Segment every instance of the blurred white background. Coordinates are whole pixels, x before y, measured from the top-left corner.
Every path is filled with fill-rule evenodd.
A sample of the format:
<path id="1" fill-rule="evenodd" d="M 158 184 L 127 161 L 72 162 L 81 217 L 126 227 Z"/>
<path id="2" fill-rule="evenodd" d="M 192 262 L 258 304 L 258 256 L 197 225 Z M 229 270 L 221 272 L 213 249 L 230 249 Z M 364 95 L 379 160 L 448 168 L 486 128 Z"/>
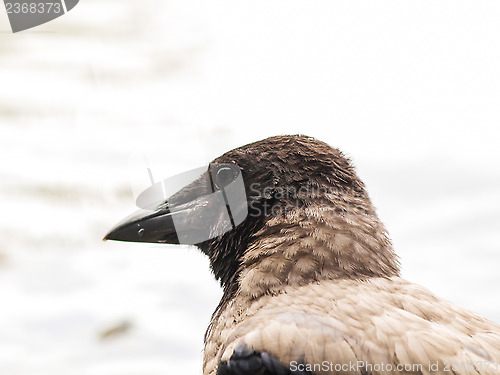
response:
<path id="1" fill-rule="evenodd" d="M 103 234 L 134 209 L 127 163 L 132 152 L 146 151 L 163 159 L 161 178 L 203 165 L 229 149 L 273 135 L 305 133 L 341 149 L 353 160 L 387 226 L 403 264 L 403 276 L 500 323 L 500 148 L 500 3 L 495 1 L 343 2 L 319 1 L 182 1 L 82 0 L 77 7 L 60 19 L 27 31 L 12 35 L 3 5 L 0 9 L 0 374 L 14 375 L 151 375 L 173 373 L 200 374 L 204 331 L 222 293 L 208 270 L 208 262 L 195 248 L 102 242 Z"/>

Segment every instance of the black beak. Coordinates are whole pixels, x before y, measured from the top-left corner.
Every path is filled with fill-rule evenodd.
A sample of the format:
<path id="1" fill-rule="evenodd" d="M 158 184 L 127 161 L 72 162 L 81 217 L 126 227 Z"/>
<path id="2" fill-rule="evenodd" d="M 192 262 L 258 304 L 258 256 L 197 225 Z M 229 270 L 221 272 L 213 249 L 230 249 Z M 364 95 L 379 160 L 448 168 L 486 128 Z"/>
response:
<path id="1" fill-rule="evenodd" d="M 172 215 L 167 205 L 158 207 L 155 211 L 147 210 L 139 210 L 121 222 L 108 233 L 103 240 L 112 240 L 132 242 L 166 243 L 173 244 L 179 244 Z"/>
<path id="2" fill-rule="evenodd" d="M 223 234 L 231 230 L 245 219 L 248 213 L 246 195 L 241 173 L 237 169 L 229 183 L 222 187 L 213 183 L 213 176 L 219 169 L 211 169 L 202 174 L 198 179 L 186 186 L 166 200 L 160 192 L 164 192 L 165 185 L 160 185 L 171 179 L 165 180 L 154 185 L 142 193 L 137 202 L 140 207 L 150 206 L 154 209 L 141 209 L 121 222 L 105 236 L 103 240 L 115 240 L 120 241 L 195 245 Z M 229 167 L 223 166 L 225 171 Z"/>

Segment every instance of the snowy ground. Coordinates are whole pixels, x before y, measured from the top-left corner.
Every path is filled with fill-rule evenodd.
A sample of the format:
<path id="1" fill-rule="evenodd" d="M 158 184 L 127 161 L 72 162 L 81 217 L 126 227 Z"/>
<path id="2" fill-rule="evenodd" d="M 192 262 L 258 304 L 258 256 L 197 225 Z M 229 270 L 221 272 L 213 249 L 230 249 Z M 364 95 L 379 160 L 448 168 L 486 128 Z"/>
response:
<path id="1" fill-rule="evenodd" d="M 22 33 L 11 35 L 5 12 L 0 9 L 0 374 L 17 375 L 150 375 L 174 373 L 200 374 L 203 332 L 222 293 L 208 271 L 207 261 L 194 248 L 101 242 L 104 233 L 134 209 L 128 161 L 132 152 L 147 151 L 161 161 L 161 178 L 203 165 L 228 149 L 275 134 L 307 133 L 342 149 L 352 158 L 390 232 L 403 263 L 403 276 L 500 323 L 500 148 L 500 40 L 500 4 L 492 2 L 440 3 L 422 1 L 411 5 L 399 2 L 277 2 L 84 0 L 68 14 L 48 24 Z"/>

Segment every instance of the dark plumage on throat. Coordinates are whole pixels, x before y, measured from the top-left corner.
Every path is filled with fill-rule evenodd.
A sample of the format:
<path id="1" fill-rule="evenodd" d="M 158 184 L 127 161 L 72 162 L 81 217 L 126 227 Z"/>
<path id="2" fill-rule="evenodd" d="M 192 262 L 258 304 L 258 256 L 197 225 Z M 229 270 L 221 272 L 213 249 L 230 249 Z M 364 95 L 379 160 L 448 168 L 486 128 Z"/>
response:
<path id="1" fill-rule="evenodd" d="M 343 273 L 360 276 L 391 276 L 399 273 L 399 266 L 383 227 L 376 215 L 362 182 L 357 176 L 349 160 L 339 151 L 318 140 L 302 135 L 273 137 L 237 148 L 215 159 L 213 163 L 234 163 L 240 168 L 245 186 L 249 211 L 248 217 L 236 228 L 216 238 L 201 243 L 197 246 L 209 257 L 214 274 L 224 288 L 225 294 L 233 294 L 238 290 L 244 268 L 268 256 L 277 256 L 278 250 L 272 248 L 273 237 L 277 246 L 282 246 L 285 240 L 291 245 L 302 241 L 305 245 L 297 251 L 298 256 L 308 256 L 306 245 L 316 238 L 319 244 L 322 239 L 319 230 L 324 227 L 326 241 L 330 235 L 335 239 L 335 227 L 360 217 L 357 230 L 352 233 L 354 244 L 356 236 L 366 236 L 365 244 L 360 242 L 359 246 L 379 242 L 374 251 L 380 251 L 381 255 L 369 255 L 367 259 L 354 259 L 361 254 L 353 254 L 352 264 L 344 265 L 350 258 L 339 250 L 338 271 L 323 272 L 330 277 L 342 277 Z M 256 244 L 261 243 L 263 235 L 267 237 L 266 243 L 269 248 L 257 249 Z M 300 237 L 294 240 L 294 228 L 300 229 Z M 311 274 L 311 281 L 321 277 L 318 272 Z M 375 262 L 386 263 L 378 267 Z M 249 249 L 256 253 L 249 256 Z M 325 248 L 331 244 L 325 243 Z"/>

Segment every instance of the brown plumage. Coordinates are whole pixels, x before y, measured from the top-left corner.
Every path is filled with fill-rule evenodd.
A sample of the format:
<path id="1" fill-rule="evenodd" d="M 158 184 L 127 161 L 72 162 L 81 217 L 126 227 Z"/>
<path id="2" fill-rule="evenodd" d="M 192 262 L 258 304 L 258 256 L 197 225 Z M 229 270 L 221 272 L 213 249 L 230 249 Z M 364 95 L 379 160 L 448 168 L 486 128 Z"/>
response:
<path id="1" fill-rule="evenodd" d="M 228 374 L 322 374 L 345 373 L 374 374 L 390 373 L 441 374 L 500 374 L 500 326 L 476 314 L 435 296 L 423 288 L 400 278 L 398 259 L 361 181 L 357 176 L 349 160 L 339 151 L 317 140 L 304 136 L 277 136 L 235 149 L 215 160 L 213 164 L 234 163 L 239 167 L 245 184 L 249 214 L 246 220 L 235 229 L 196 245 L 210 258 L 212 271 L 223 287 L 224 295 L 213 317 L 206 335 L 203 375 Z M 126 228 L 137 231 L 139 223 L 136 218 L 132 226 L 122 224 L 108 235 L 109 239 L 135 240 L 115 235 Z M 155 237 L 153 242 L 176 243 L 170 232 L 169 236 Z M 182 191 L 172 198 L 180 202 L 186 194 Z M 201 182 L 186 188 L 190 196 Z"/>

